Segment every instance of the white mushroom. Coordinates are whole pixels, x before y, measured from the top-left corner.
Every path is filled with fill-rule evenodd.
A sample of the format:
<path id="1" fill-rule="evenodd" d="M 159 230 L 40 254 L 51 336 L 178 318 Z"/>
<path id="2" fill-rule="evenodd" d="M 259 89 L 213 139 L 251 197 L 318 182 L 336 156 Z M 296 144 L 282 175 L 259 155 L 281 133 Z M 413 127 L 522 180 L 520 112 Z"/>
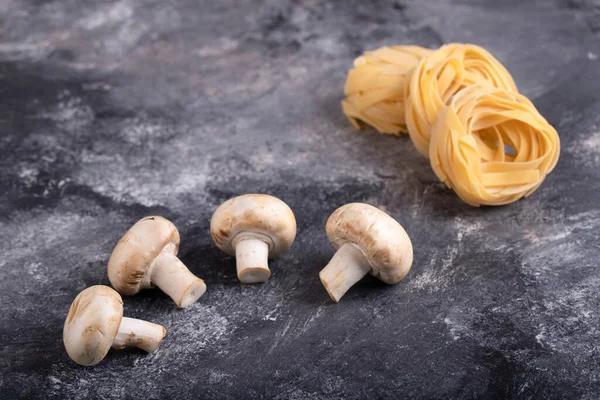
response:
<path id="1" fill-rule="evenodd" d="M 166 330 L 163 326 L 137 319 L 123 317 L 123 305 L 121 297 L 115 290 L 103 285 L 97 285 L 85 289 L 76 297 L 71 306 L 64 325 L 63 334 L 63 342 L 69 357 L 78 364 L 85 366 L 92 366 L 98 364 L 106 355 L 111 347 L 118 349 L 126 347 L 137 347 L 149 353 L 156 350 L 166 334 Z"/>
<path id="2" fill-rule="evenodd" d="M 277 257 L 288 249 L 294 240 L 296 233 L 296 221 L 292 210 L 282 201 L 270 195 L 258 194 L 247 194 L 228 200 L 218 207 L 212 216 L 210 229 L 212 237 L 216 245 L 227 254 L 236 256 L 237 274 L 239 280 L 243 283 L 255 283 L 267 281 L 271 274 L 268 265 L 268 259 Z"/>
<path id="3" fill-rule="evenodd" d="M 411 240 L 400 224 L 386 213 L 370 205 L 359 203 L 351 203 L 338 208 L 329 218 L 326 225 L 326 233 L 331 243 L 337 251 L 329 263 L 320 273 L 320 278 L 330 296 L 337 303 L 348 289 L 370 272 L 374 276 L 386 283 L 393 284 L 403 279 L 410 269 L 413 259 L 413 252 Z"/>
<path id="4" fill-rule="evenodd" d="M 206 292 L 206 286 L 203 280 L 193 275 L 177 256 L 180 240 L 179 234 L 175 226 L 165 218 L 158 216 L 150 216 L 142 219 L 132 226 L 129 230 L 120 240 L 113 251 L 108 263 L 108 276 L 111 283 L 119 293 L 127 295 L 134 295 L 142 289 L 150 288 L 155 285 L 171 297 L 178 307 L 184 308 L 193 303 Z"/>

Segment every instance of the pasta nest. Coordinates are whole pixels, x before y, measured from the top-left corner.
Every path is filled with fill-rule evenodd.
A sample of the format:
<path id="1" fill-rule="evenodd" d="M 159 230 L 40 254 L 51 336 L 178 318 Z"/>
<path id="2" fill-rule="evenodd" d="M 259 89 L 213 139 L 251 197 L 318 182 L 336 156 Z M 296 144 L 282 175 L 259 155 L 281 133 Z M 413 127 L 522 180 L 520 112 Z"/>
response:
<path id="1" fill-rule="evenodd" d="M 354 69 L 350 70 L 345 84 L 344 91 L 347 97 L 342 102 L 343 111 L 356 128 L 360 130 L 360 120 L 376 128 L 379 132 L 396 135 L 407 132 L 404 114 L 404 108 L 405 82 L 407 73 L 411 71 L 425 55 L 432 53 L 432 51 L 418 46 L 396 46 L 392 47 L 383 47 L 366 53 L 354 61 Z"/>
<path id="2" fill-rule="evenodd" d="M 535 191 L 556 165 L 560 150 L 560 143 L 558 133 L 539 113 L 531 102 L 525 97 L 519 94 L 496 88 L 473 85 L 462 90 L 452 98 L 440 115 L 431 132 L 431 139 L 429 149 L 429 157 L 432 168 L 439 179 L 447 184 L 464 201 L 472 206 L 487 205 L 501 205 L 511 203 Z"/>
<path id="3" fill-rule="evenodd" d="M 470 44 L 448 44 L 422 59 L 412 72 L 405 86 L 405 110 L 406 122 L 411 139 L 418 151 L 427 157 L 429 145 L 431 129 L 449 99 L 465 87 L 475 84 L 486 87 L 497 87 L 513 92 L 517 92 L 517 88 L 508 71 L 491 54 L 481 47 Z"/>

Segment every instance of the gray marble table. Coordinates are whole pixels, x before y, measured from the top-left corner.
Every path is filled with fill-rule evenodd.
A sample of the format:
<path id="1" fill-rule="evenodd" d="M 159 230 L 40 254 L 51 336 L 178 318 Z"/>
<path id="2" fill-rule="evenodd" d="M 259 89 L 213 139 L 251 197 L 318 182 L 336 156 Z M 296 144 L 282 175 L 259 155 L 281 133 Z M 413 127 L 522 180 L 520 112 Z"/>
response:
<path id="1" fill-rule="evenodd" d="M 0 398 L 190 398 L 358 399 L 363 398 L 597 398 L 600 394 L 600 58 L 600 5 L 596 0 L 483 1 L 469 0 L 411 1 L 85 1 L 4 0 L 0 4 L 0 386 Z M 413 43 L 433 47 L 456 41 L 477 43 L 489 49 L 510 69 L 518 85 L 561 134 L 562 152 L 557 168 L 531 197 L 503 208 L 469 208 L 436 179 L 427 161 L 419 156 L 408 139 L 380 135 L 369 128 L 357 133 L 342 115 L 339 104 L 346 72 L 360 51 L 386 45 Z M 62 345 L 62 325 L 72 299 L 86 286 L 108 283 L 105 267 L 114 244 L 135 220 L 154 213 L 171 219 L 182 233 L 181 259 L 208 284 L 208 293 L 187 310 L 176 309 L 168 297 L 155 289 L 124 299 L 126 315 L 166 325 L 169 333 L 160 349 L 152 355 L 132 350 L 111 353 L 95 368 L 82 368 L 70 361 Z M 337 304 L 331 303 L 317 276 L 333 253 L 323 227 L 332 210 L 354 200 L 379 206 L 401 222 L 414 240 L 415 260 L 407 279 L 392 287 L 366 277 Z M 217 250 L 209 235 L 209 216 L 228 197 L 249 192 L 270 193 L 286 201 L 297 214 L 298 238 L 289 252 L 271 263 L 273 275 L 265 285 L 242 286 L 236 281 L 234 260 Z"/>

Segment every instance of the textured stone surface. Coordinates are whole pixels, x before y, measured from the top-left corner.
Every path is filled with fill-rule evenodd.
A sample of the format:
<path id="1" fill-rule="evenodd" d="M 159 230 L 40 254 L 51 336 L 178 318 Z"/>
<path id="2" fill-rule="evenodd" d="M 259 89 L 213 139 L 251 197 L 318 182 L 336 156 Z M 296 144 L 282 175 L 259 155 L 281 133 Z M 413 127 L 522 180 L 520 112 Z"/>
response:
<path id="1" fill-rule="evenodd" d="M 595 398 L 600 390 L 600 270 L 600 38 L 600 6 L 597 1 L 416 1 L 412 2 L 238 1 L 39 1 L 4 0 L 0 8 L 0 398 L 242 398 L 319 399 L 383 397 L 463 398 L 505 396 L 531 398 Z M 408 139 L 382 136 L 369 129 L 357 133 L 343 117 L 339 103 L 346 71 L 360 51 L 386 45 L 413 43 L 433 47 L 452 40 L 483 44 L 509 68 L 520 88 L 560 132 L 563 148 L 558 166 L 535 195 L 507 207 L 475 209 L 464 204 L 438 181 Z M 68 358 L 61 343 L 62 326 L 70 304 L 79 291 L 92 284 L 108 284 L 105 268 L 112 247 L 132 223 L 148 214 L 161 214 L 176 223 L 182 235 L 181 259 L 208 284 L 208 293 L 187 310 L 177 310 L 167 296 L 153 289 L 125 299 L 125 315 L 164 324 L 169 331 L 162 347 L 153 355 L 132 351 L 111 352 L 96 368 L 80 368 Z M 385 210 L 402 223 L 414 241 L 415 264 L 405 280 L 393 287 L 366 277 L 336 305 L 330 301 L 317 276 L 334 252 L 323 231 L 326 218 L 337 207 L 351 201 L 367 202 Z M 242 286 L 236 281 L 234 260 L 215 249 L 209 235 L 209 218 L 216 207 L 228 197 L 248 192 L 271 193 L 289 203 L 298 220 L 298 239 L 286 255 L 271 262 L 273 277 L 264 285 Z"/>

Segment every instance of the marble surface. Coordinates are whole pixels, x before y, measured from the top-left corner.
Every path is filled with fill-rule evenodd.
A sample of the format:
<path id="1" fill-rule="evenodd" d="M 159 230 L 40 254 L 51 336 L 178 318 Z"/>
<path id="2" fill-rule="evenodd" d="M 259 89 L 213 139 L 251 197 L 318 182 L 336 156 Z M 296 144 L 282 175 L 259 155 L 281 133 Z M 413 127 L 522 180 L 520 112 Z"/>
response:
<path id="1" fill-rule="evenodd" d="M 594 0 L 548 1 L 268 1 L 75 1 L 5 0 L 0 3 L 0 398 L 15 398 L 190 398 L 356 399 L 361 398 L 596 398 L 600 390 L 600 207 L 600 4 Z M 408 139 L 380 135 L 369 128 L 357 133 L 340 112 L 344 75 L 360 51 L 386 45 L 413 43 L 433 47 L 456 40 L 485 46 L 510 69 L 519 87 L 559 131 L 563 148 L 557 168 L 530 198 L 502 208 L 470 208 L 437 181 L 427 161 L 419 156 Z M 109 284 L 105 267 L 113 246 L 133 222 L 153 213 L 173 220 L 182 235 L 180 255 L 191 271 L 207 281 L 208 293 L 186 310 L 176 309 L 168 297 L 155 289 L 124 299 L 126 315 L 163 324 L 169 332 L 161 348 L 151 356 L 134 350 L 111 352 L 96 368 L 83 368 L 70 361 L 62 345 L 62 327 L 70 304 L 79 291 L 93 284 Z M 403 224 L 413 240 L 415 255 L 412 270 L 403 282 L 390 287 L 368 276 L 336 304 L 331 303 L 317 276 L 333 254 L 323 227 L 332 210 L 354 200 L 381 207 Z M 242 286 L 236 281 L 234 260 L 217 250 L 209 235 L 209 218 L 217 206 L 229 197 L 248 192 L 270 193 L 286 201 L 296 213 L 299 235 L 289 252 L 271 263 L 272 278 L 263 285 Z"/>

